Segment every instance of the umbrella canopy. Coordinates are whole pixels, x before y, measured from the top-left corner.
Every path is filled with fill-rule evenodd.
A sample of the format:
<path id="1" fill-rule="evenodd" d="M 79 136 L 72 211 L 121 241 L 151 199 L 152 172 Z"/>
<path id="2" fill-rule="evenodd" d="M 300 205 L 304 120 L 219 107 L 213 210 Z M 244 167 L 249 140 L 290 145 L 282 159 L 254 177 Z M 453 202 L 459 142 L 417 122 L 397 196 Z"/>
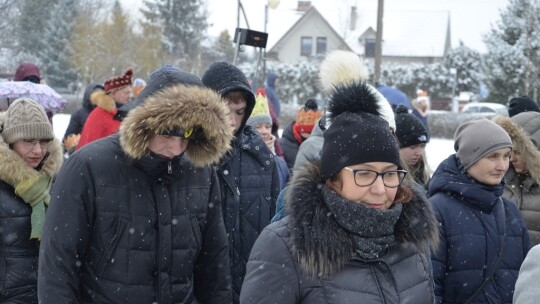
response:
<path id="1" fill-rule="evenodd" d="M 67 102 L 66 100 L 53 89 L 47 85 L 43 84 L 37 84 L 27 81 L 10 81 L 6 82 L 0 82 L 0 110 L 5 110 L 11 102 L 18 98 L 24 97 L 32 99 L 41 105 L 46 110 L 44 111 L 55 113 L 61 111 Z"/>
<path id="2" fill-rule="evenodd" d="M 377 87 L 377 89 L 390 103 L 394 109 L 399 105 L 402 104 L 406 106 L 410 109 L 412 109 L 412 107 L 411 103 L 406 94 L 402 91 L 396 88 L 387 86 L 381 86 Z"/>

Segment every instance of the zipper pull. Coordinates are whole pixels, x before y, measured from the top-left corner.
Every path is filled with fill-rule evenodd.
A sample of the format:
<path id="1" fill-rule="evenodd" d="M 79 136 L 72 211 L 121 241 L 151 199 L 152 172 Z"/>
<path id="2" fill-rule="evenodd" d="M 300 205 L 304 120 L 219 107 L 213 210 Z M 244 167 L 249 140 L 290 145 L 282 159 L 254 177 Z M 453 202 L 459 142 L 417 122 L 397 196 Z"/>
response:
<path id="1" fill-rule="evenodd" d="M 172 164 L 169 160 L 167 167 L 168 165 L 168 174 L 172 174 Z"/>
<path id="2" fill-rule="evenodd" d="M 237 194 L 240 198 L 240 192 L 238 187 L 236 187 Z"/>

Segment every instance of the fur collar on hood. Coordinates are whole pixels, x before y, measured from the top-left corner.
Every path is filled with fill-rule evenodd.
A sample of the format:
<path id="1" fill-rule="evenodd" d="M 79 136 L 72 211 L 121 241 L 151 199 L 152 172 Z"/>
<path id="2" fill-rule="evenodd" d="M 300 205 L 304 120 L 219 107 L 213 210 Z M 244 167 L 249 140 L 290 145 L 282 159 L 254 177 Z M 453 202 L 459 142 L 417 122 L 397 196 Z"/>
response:
<path id="1" fill-rule="evenodd" d="M 322 276 L 327 277 L 339 272 L 344 265 L 354 256 L 354 245 L 352 237 L 345 232 L 329 214 L 329 210 L 323 200 L 321 187 L 327 187 L 320 182 L 321 176 L 318 160 L 311 160 L 303 168 L 294 174 L 287 191 L 286 198 L 286 207 L 289 215 L 289 229 L 291 233 L 292 250 L 302 269 L 306 274 L 312 277 Z M 404 204 L 402 212 L 394 230 L 395 239 L 399 242 L 411 242 L 420 252 L 427 252 L 432 248 L 436 248 L 438 241 L 438 225 L 426 197 L 413 187 L 409 187 L 413 191 L 414 195 L 411 201 Z"/>
<path id="2" fill-rule="evenodd" d="M 538 183 L 540 183 L 540 161 L 540 153 L 528 134 L 510 118 L 502 116 L 495 116 L 492 120 L 503 128 L 510 136 L 512 140 L 513 149 L 520 152 L 527 164 L 527 168 L 532 178 Z"/>
<path id="3" fill-rule="evenodd" d="M 227 115 L 228 109 L 226 105 L 218 94 L 208 88 L 196 86 L 178 84 L 166 88 L 150 96 L 140 105 L 131 110 L 121 124 L 120 131 L 120 143 L 127 155 L 134 159 L 139 159 L 147 153 L 149 141 L 152 136 L 176 128 L 188 129 L 194 127 L 202 128 L 202 134 L 198 140 L 190 140 L 185 153 L 190 162 L 199 168 L 216 162 L 229 150 L 233 132 Z"/>
<path id="4" fill-rule="evenodd" d="M 41 173 L 28 165 L 14 150 L 10 149 L 9 144 L 5 142 L 2 136 L 0 136 L 0 179 L 14 187 L 21 181 L 34 177 Z M 48 156 L 44 163 L 42 170 L 48 173 L 52 177 L 58 173 L 63 162 L 63 150 L 60 141 L 56 138 L 49 143 Z M 3 120 L 3 115 L 0 115 L 0 125 Z"/>

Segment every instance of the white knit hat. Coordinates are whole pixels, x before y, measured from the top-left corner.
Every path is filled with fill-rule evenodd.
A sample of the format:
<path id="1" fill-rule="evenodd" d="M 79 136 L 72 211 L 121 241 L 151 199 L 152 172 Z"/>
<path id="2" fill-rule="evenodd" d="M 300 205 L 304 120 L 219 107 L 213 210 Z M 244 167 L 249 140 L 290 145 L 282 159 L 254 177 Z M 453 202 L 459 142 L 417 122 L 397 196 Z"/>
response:
<path id="1" fill-rule="evenodd" d="M 1 134 L 4 139 L 4 141 L 10 144 L 23 139 L 54 139 L 54 134 L 52 126 L 43 107 L 36 102 L 28 98 L 20 98 L 12 102 L 5 114 L 3 128 Z"/>

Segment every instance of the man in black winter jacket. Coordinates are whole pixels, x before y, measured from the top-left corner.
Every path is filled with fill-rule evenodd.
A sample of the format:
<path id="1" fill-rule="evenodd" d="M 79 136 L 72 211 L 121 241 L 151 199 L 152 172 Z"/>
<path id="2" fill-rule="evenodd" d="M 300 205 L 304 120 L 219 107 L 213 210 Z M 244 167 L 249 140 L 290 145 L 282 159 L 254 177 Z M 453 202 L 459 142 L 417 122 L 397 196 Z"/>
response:
<path id="1" fill-rule="evenodd" d="M 224 227 L 217 176 L 211 164 L 219 160 L 230 147 L 233 131 L 228 124 L 227 109 L 218 94 L 204 87 L 198 77 L 170 66 L 166 66 L 154 72 L 139 97 L 123 110 L 129 112 L 121 124 L 119 133 L 96 141 L 75 152 L 63 166 L 53 188 L 40 249 L 38 293 L 40 303 L 212 303 L 219 304 L 231 302 L 231 288 L 227 238 Z"/>
<path id="2" fill-rule="evenodd" d="M 216 62 L 209 66 L 202 78 L 203 83 L 219 93 L 227 103 L 229 108 L 230 124 L 235 128 L 235 136 L 231 143 L 232 150 L 222 157 L 217 168 L 218 178 L 220 183 L 224 214 L 225 225 L 229 240 L 229 245 L 233 291 L 233 303 L 239 303 L 239 295 L 246 269 L 246 265 L 253 245 L 261 232 L 270 222 L 275 212 L 275 203 L 279 194 L 279 175 L 273 154 L 268 148 L 256 130 L 246 124 L 255 104 L 255 97 L 244 74 L 236 67 L 225 62 Z"/>

